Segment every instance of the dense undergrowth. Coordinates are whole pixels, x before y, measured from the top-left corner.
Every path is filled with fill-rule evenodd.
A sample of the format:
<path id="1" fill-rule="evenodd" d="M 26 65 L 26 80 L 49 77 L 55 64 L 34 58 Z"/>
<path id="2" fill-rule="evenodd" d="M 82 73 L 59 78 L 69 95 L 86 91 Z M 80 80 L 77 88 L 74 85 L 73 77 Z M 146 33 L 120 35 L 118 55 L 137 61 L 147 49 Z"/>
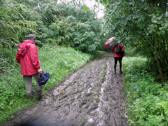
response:
<path id="1" fill-rule="evenodd" d="M 142 57 L 129 57 L 124 59 L 125 79 L 128 104 L 128 109 L 129 125 L 132 126 L 168 126 L 168 85 L 167 83 L 163 83 L 161 87 L 161 84 L 154 81 L 154 77 L 149 73 L 146 71 L 148 66 L 147 63 L 147 59 Z"/>
<path id="2" fill-rule="evenodd" d="M 69 46 L 74 48 L 83 52 L 87 52 L 92 53 L 96 52 L 97 48 L 100 48 L 101 36 L 102 21 L 95 18 L 95 13 L 89 9 L 85 4 L 75 5 L 73 1 L 69 2 L 68 4 L 58 3 L 58 1 L 52 0 L 38 0 L 34 1 L 30 0 L 0 0 L 0 27 L 1 25 L 0 34 L 0 48 L 2 47 L 9 48 L 15 46 L 15 44 L 23 40 L 27 34 L 31 33 L 35 33 L 37 37 L 37 42 L 41 45 L 45 43 L 59 45 Z"/>
<path id="3" fill-rule="evenodd" d="M 168 67 L 164 67 L 168 65 L 168 12 L 167 8 L 168 2 L 167 0 L 99 0 L 104 4 L 106 9 L 105 16 L 105 23 L 104 28 L 107 30 L 104 30 L 108 36 L 112 36 L 111 35 L 115 36 L 128 46 L 130 46 L 135 49 L 139 53 L 143 54 L 147 58 L 149 63 L 150 63 L 150 70 L 154 75 L 157 80 L 160 81 L 164 82 L 164 81 L 168 80 Z"/>
<path id="4" fill-rule="evenodd" d="M 20 110 L 33 104 L 37 102 L 34 98 L 34 100 L 26 99 L 25 96 L 25 85 L 23 81 L 19 71 L 19 67 L 15 62 L 15 52 L 16 50 L 11 51 L 7 50 L 3 50 L 3 52 L 6 51 L 3 55 L 7 55 L 7 54 L 12 58 L 8 59 L 2 58 L 0 59 L 4 61 L 3 62 L 5 69 L 5 74 L 3 71 L 3 75 L 1 72 L 0 79 L 0 124 L 2 123 L 11 117 L 11 115 L 19 110 Z M 45 71 L 47 71 L 51 74 L 51 78 L 48 83 L 44 88 L 44 92 L 48 92 L 47 91 L 55 86 L 69 74 L 82 65 L 88 61 L 91 57 L 90 55 L 82 53 L 71 48 L 48 46 L 46 45 L 45 47 L 41 48 L 39 53 L 40 55 L 40 59 L 42 67 Z M 9 60 L 13 59 L 12 61 Z"/>

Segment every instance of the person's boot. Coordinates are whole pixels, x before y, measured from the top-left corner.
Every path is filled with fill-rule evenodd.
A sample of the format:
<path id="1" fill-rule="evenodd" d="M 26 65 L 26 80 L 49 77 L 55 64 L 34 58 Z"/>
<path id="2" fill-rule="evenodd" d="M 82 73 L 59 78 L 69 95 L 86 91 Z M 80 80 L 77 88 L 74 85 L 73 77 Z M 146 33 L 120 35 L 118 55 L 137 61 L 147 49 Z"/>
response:
<path id="1" fill-rule="evenodd" d="M 33 94 L 32 93 L 28 93 L 27 95 L 26 93 L 26 98 L 28 99 L 32 99 L 33 98 Z"/>
<path id="2" fill-rule="evenodd" d="M 38 90 L 40 91 L 37 91 L 37 100 L 41 100 L 42 98 L 42 90 Z"/>
<path id="3" fill-rule="evenodd" d="M 116 67 L 114 65 L 114 74 L 116 74 Z"/>

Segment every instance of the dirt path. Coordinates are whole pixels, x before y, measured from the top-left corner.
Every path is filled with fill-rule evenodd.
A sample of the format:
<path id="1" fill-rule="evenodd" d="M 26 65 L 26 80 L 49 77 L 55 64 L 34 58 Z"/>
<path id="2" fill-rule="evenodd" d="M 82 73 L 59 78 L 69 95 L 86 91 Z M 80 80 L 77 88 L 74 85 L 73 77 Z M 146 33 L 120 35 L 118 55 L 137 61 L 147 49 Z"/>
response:
<path id="1" fill-rule="evenodd" d="M 25 111 L 6 124 L 5 126 L 12 126 L 14 125 L 19 126 L 20 123 L 24 123 L 23 126 L 128 126 L 127 121 L 125 110 L 125 103 L 122 80 L 122 76 L 118 73 L 114 76 L 113 68 L 113 64 L 112 57 L 107 57 L 91 62 L 76 72 L 72 75 L 64 82 L 54 89 L 37 105 L 31 109 Z"/>

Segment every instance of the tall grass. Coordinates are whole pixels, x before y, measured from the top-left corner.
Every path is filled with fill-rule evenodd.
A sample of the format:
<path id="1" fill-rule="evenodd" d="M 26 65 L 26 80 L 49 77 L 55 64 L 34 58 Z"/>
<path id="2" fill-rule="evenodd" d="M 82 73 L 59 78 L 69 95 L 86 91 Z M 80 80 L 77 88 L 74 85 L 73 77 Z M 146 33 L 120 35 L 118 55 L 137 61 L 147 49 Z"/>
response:
<path id="1" fill-rule="evenodd" d="M 164 83 L 165 86 L 162 86 L 161 84 L 154 81 L 154 77 L 149 73 L 147 71 L 147 67 L 148 67 L 146 58 L 140 57 L 129 57 L 124 59 L 125 83 L 127 93 L 128 103 L 128 107 L 129 125 L 132 126 L 168 126 L 168 83 Z"/>
<path id="2" fill-rule="evenodd" d="M 89 60 L 91 56 L 87 54 L 82 53 L 71 48 L 59 47 L 49 46 L 47 45 L 45 46 L 39 50 L 39 55 L 41 63 L 43 70 L 49 72 L 51 75 L 51 77 L 44 89 L 45 92 L 55 86 L 69 74 L 79 67 L 84 64 Z M 7 66 L 6 72 L 2 74 L 2 70 L 0 76 L 0 124 L 2 123 L 11 117 L 13 113 L 14 113 L 37 102 L 34 98 L 34 100 L 26 99 L 25 96 L 25 85 L 20 74 L 19 69 L 19 65 L 18 65 L 14 62 L 7 63 L 8 59 L 4 59 L 4 63 L 5 61 Z M 14 61 L 16 51 L 14 51 L 10 54 Z M 5 70 L 4 67 L 3 70 Z"/>

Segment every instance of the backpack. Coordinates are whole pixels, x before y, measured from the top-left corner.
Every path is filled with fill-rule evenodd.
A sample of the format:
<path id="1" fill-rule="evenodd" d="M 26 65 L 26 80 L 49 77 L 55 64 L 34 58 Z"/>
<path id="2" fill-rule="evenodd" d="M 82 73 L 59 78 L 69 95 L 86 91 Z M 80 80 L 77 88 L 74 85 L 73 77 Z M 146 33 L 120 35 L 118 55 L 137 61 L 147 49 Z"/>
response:
<path id="1" fill-rule="evenodd" d="M 121 54 L 122 53 L 122 49 L 118 44 L 115 48 L 114 52 L 118 54 Z"/>
<path id="2" fill-rule="evenodd" d="M 41 72 L 38 80 L 38 82 L 39 86 L 44 85 L 46 84 L 50 77 L 50 74 L 46 72 L 42 73 Z"/>

